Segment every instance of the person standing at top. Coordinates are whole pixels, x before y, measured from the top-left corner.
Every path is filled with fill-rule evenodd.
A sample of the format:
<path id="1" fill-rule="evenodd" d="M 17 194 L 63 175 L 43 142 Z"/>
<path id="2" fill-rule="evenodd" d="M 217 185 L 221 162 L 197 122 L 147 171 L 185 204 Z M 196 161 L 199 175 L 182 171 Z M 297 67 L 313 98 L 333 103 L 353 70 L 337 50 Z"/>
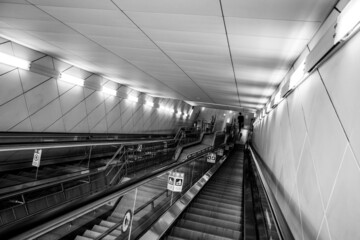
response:
<path id="1" fill-rule="evenodd" d="M 241 113 L 241 111 L 238 116 L 239 131 L 241 131 L 241 130 L 244 125 L 244 117 Z"/>

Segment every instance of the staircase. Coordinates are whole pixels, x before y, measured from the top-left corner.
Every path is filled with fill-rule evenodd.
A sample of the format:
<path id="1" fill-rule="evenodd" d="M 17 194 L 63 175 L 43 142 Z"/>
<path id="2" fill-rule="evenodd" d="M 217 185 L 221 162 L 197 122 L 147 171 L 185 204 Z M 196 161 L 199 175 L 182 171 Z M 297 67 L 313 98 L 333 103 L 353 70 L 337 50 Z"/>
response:
<path id="1" fill-rule="evenodd" d="M 170 231 L 168 236 L 164 238 L 168 240 L 195 239 L 199 240 L 203 239 L 210 240 L 243 239 L 243 162 L 244 158 L 243 149 L 243 145 L 237 145 L 237 148 L 234 152 L 205 186 L 180 219 Z"/>
<path id="2" fill-rule="evenodd" d="M 132 235 L 135 235 L 147 228 L 153 222 L 152 218 L 158 217 L 159 213 L 157 213 L 157 207 L 152 207 L 152 203 L 148 201 L 153 198 L 157 198 L 153 201 L 163 201 L 171 196 L 166 194 L 167 179 L 167 175 L 164 175 L 139 187 L 137 192 L 135 208 L 135 213 L 133 216 L 132 231 Z M 82 235 L 76 236 L 75 240 L 86 240 L 95 239 L 117 224 L 122 223 L 125 214 L 128 209 L 131 209 L 134 203 L 135 194 L 130 194 L 124 196 L 110 216 L 105 219 L 102 219 L 100 223 L 92 226 L 85 230 Z M 108 234 L 102 239 L 106 240 L 121 239 L 127 239 L 129 233 L 123 234 L 121 230 L 122 224 L 113 231 Z"/>

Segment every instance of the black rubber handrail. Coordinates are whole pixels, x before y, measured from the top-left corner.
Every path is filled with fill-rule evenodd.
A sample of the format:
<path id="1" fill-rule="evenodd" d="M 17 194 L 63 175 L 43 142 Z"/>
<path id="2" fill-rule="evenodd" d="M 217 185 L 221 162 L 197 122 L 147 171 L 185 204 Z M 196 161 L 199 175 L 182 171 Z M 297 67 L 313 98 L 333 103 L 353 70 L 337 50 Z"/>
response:
<path id="1" fill-rule="evenodd" d="M 281 238 L 285 240 L 295 240 L 295 239 L 291 231 L 279 206 L 275 197 L 272 192 L 270 187 L 264 176 L 263 171 L 259 163 L 258 159 L 262 160 L 256 151 L 256 150 L 249 146 L 250 147 L 251 157 L 255 164 L 256 170 L 257 171 L 260 178 L 260 181 L 264 190 L 266 198 L 271 210 L 272 214 L 274 217 L 275 224 L 279 234 L 280 234 Z"/>

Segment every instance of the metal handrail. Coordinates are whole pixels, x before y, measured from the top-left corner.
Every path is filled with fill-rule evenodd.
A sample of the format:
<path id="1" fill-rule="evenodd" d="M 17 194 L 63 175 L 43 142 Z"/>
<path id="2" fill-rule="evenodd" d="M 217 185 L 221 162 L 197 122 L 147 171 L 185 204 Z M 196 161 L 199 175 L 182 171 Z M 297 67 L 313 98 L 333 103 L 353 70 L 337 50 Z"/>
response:
<path id="1" fill-rule="evenodd" d="M 249 145 L 249 149 L 251 153 L 254 164 L 255 162 L 256 169 L 259 174 L 260 178 L 261 181 L 260 181 L 263 187 L 267 201 L 268 202 L 273 216 L 274 216 L 275 226 L 279 236 L 283 239 L 289 240 L 293 240 L 295 239 L 291 232 L 291 231 L 285 220 L 283 215 L 281 211 L 273 194 L 268 183 L 267 182 L 264 175 L 257 158 L 255 152 L 254 154 L 255 150 L 250 146 Z"/>
<path id="2" fill-rule="evenodd" d="M 22 238 L 33 239 L 40 236 L 48 231 L 48 229 L 53 229 L 75 218 L 75 216 L 80 216 L 116 198 L 120 195 L 123 195 L 169 171 L 182 166 L 196 160 L 197 158 L 205 155 L 206 153 L 200 155 L 186 160 L 182 162 L 175 162 L 148 173 L 141 177 L 132 179 L 120 185 L 116 185 L 112 188 L 107 189 L 87 198 L 61 206 L 61 208 L 57 207 L 48 212 L 41 213 L 38 215 L 22 223 L 22 229 L 27 229 L 32 228 L 32 229 L 16 237 L 16 239 Z M 3 236 L 14 234 L 17 229 L 13 226 L 9 226 L 8 228 L 0 229 L 0 235 Z M 35 227 L 33 227 L 41 223 L 42 225 Z"/>

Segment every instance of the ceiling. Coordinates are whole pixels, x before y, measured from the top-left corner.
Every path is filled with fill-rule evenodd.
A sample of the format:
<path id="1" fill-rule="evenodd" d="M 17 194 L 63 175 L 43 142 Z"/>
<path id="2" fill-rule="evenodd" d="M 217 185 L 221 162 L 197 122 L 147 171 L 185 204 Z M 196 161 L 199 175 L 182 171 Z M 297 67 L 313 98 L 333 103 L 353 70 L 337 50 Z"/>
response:
<path id="1" fill-rule="evenodd" d="M 318 29 L 337 1 L 334 0 L 155 0 L 0 0 L 0 35 L 26 46 L 53 56 L 91 72 L 97 73 L 142 92 L 161 97 L 174 98 L 209 107 L 257 109 L 261 108 L 274 91 L 295 60 Z"/>

